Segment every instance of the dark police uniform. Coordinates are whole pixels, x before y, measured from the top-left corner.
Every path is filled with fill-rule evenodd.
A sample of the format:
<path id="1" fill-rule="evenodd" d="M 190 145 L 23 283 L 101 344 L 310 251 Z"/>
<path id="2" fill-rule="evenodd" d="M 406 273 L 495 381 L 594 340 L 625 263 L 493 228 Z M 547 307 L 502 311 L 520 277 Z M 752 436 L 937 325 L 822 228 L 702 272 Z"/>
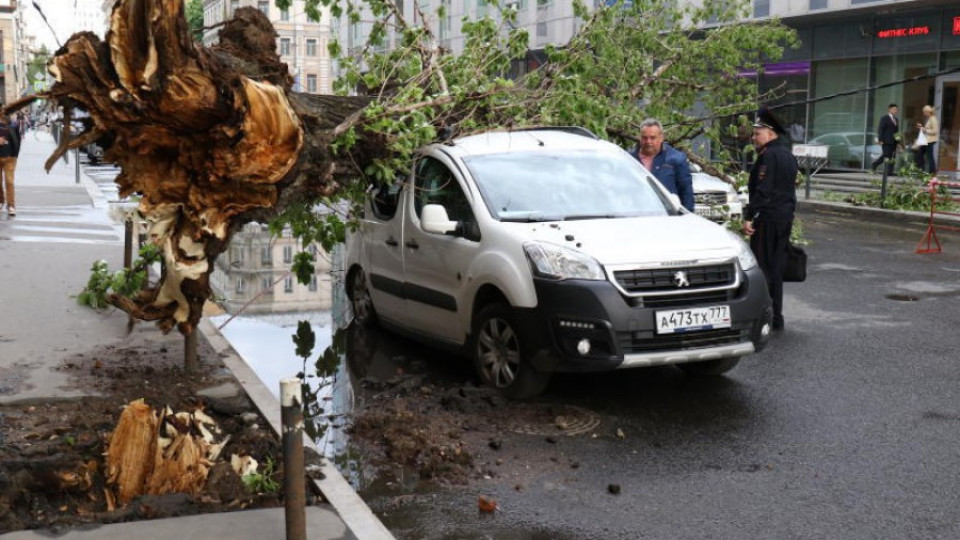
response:
<path id="1" fill-rule="evenodd" d="M 795 182 L 799 166 L 785 137 L 781 135 L 758 150 L 758 156 L 750 172 L 749 181 L 749 204 L 744 220 L 752 221 L 755 232 L 750 239 L 750 246 L 766 278 L 774 309 L 774 329 L 783 329 L 782 303 L 783 293 L 783 272 L 796 204 Z"/>

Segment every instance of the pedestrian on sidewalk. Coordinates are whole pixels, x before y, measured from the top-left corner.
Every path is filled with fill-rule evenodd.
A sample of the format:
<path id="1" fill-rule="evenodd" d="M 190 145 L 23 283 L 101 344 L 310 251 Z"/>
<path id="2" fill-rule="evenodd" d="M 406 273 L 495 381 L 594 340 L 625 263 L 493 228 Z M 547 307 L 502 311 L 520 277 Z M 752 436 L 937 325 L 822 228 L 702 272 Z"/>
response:
<path id="1" fill-rule="evenodd" d="M 880 118 L 878 126 L 878 137 L 882 150 L 882 155 L 871 164 L 871 170 L 875 172 L 879 165 L 886 161 L 886 171 L 888 175 L 893 175 L 893 165 L 897 148 L 899 142 L 897 139 L 899 128 L 899 121 L 897 117 L 899 109 L 897 104 L 891 103 L 888 107 L 888 113 Z"/>
<path id="2" fill-rule="evenodd" d="M 750 171 L 748 188 L 749 202 L 742 227 L 743 232 L 750 237 L 750 246 L 766 279 L 773 306 L 773 329 L 781 332 L 784 328 L 784 320 L 782 312 L 783 294 L 783 275 L 796 204 L 796 179 L 798 171 L 798 163 L 792 152 L 786 130 L 766 107 L 762 107 L 753 128 L 753 142 L 757 152 L 757 158 Z"/>
<path id="3" fill-rule="evenodd" d="M 939 125 L 932 106 L 926 105 L 921 109 L 925 120 L 921 123 L 919 122 L 915 125 L 924 135 L 925 144 L 918 146 L 916 150 L 916 164 L 921 170 L 930 174 L 935 174 L 937 170 L 935 160 L 935 146 L 938 141 Z"/>
<path id="4" fill-rule="evenodd" d="M 8 116 L 2 115 L 0 119 L 0 207 L 6 202 L 8 215 L 12 217 L 16 215 L 16 206 L 14 187 L 14 175 L 20 148 L 20 139 L 16 129 L 11 124 Z"/>

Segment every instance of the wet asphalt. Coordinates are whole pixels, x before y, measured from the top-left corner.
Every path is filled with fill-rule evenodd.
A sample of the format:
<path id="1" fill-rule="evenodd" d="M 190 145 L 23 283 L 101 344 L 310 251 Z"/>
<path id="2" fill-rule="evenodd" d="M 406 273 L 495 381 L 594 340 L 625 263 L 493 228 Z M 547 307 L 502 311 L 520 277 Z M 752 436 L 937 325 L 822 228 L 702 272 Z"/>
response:
<path id="1" fill-rule="evenodd" d="M 690 378 L 670 366 L 602 374 L 558 376 L 536 404 L 572 406 L 591 428 L 576 436 L 545 438 L 543 434 L 505 434 L 502 466 L 489 478 L 467 486 L 427 487 L 412 482 L 399 492 L 369 485 L 360 493 L 398 538 L 527 539 L 621 538 L 682 539 L 960 539 L 960 353 L 960 236 L 942 231 L 943 253 L 919 255 L 913 252 L 925 230 L 922 225 L 874 223 L 839 215 L 803 212 L 810 270 L 805 284 L 786 284 L 785 307 L 786 328 L 764 352 L 747 357 L 726 376 L 710 379 Z M 364 352 L 367 359 L 432 356 L 432 351 L 405 341 L 386 340 L 391 350 Z M 495 498 L 502 510 L 492 515 L 477 512 L 478 494 Z M 359 367 L 370 374 L 391 369 L 373 362 Z M 439 375 L 455 379 L 464 373 L 455 368 Z"/>

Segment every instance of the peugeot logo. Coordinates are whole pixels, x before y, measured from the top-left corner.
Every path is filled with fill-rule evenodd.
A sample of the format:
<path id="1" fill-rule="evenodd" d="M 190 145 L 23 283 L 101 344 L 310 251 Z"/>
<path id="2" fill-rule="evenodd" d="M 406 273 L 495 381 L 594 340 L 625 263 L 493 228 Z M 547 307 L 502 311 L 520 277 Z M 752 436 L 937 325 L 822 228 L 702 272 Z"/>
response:
<path id="1" fill-rule="evenodd" d="M 683 271 L 676 271 L 673 276 L 673 282 L 678 288 L 687 287 L 690 285 L 688 279 L 687 274 Z"/>

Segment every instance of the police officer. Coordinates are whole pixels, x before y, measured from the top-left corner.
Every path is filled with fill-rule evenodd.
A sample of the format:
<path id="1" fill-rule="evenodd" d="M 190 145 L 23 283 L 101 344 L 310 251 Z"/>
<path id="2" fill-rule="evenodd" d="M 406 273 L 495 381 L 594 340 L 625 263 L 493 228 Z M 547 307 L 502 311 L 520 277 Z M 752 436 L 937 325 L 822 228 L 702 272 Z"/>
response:
<path id="1" fill-rule="evenodd" d="M 758 156 L 750 171 L 749 182 L 749 205 L 744 217 L 742 231 L 750 237 L 750 246 L 766 278 L 774 309 L 773 330 L 782 331 L 785 325 L 782 313 L 783 285 L 783 272 L 796 204 L 796 182 L 798 163 L 792 152 L 785 129 L 766 107 L 762 107 L 754 124 L 752 138 Z"/>

